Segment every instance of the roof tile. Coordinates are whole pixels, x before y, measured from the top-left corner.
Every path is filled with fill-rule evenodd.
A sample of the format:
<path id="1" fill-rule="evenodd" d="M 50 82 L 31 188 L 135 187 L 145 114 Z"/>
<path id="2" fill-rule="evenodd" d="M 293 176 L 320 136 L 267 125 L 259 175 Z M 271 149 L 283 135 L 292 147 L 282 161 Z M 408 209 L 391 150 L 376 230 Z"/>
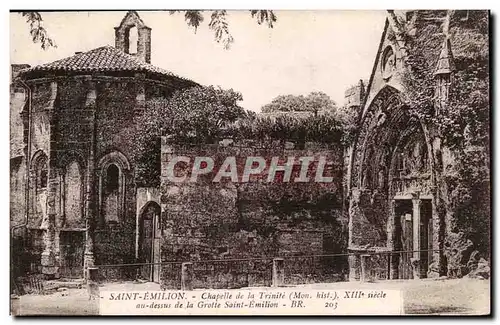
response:
<path id="1" fill-rule="evenodd" d="M 60 60 L 26 69 L 21 72 L 23 74 L 34 72 L 55 71 L 92 72 L 130 71 L 137 72 L 144 72 L 179 78 L 187 81 L 191 80 L 177 76 L 171 72 L 147 63 L 141 61 L 134 56 L 126 53 L 114 47 L 108 45 L 85 52 L 76 54 L 72 56 Z"/>

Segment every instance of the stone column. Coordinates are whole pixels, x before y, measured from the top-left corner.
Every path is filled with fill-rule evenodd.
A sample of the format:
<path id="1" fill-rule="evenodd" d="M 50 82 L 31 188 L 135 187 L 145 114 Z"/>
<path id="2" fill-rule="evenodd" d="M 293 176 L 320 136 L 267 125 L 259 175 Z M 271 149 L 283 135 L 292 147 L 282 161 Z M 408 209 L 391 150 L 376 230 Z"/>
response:
<path id="1" fill-rule="evenodd" d="M 358 281 L 360 278 L 360 260 L 359 255 L 355 254 L 356 253 L 351 253 L 348 258 L 349 270 L 349 281 L 351 282 Z"/>
<path id="2" fill-rule="evenodd" d="M 42 273 L 51 278 L 57 277 L 59 276 L 58 272 L 59 272 L 55 254 L 55 241 L 56 231 L 55 226 L 57 190 L 58 183 L 56 165 L 56 147 L 57 143 L 56 132 L 56 124 L 55 107 L 54 107 L 57 96 L 57 82 L 51 82 L 51 91 L 49 100 L 45 110 L 48 116 L 49 128 L 48 163 L 47 188 L 46 213 L 42 221 L 42 229 L 45 229 L 43 241 L 44 241 L 44 250 L 41 255 Z"/>
<path id="3" fill-rule="evenodd" d="M 94 187 L 95 179 L 94 175 L 95 171 L 95 131 L 96 97 L 97 97 L 96 92 L 95 83 L 89 79 L 86 86 L 88 87 L 85 105 L 87 109 L 92 109 L 90 124 L 91 133 L 89 147 L 89 154 L 87 164 L 87 179 L 85 195 L 85 220 L 86 226 L 84 260 L 84 276 L 88 279 L 89 275 L 87 271 L 88 268 L 94 267 L 95 263 L 94 248 L 95 212 L 96 214 L 95 203 Z"/>
<path id="4" fill-rule="evenodd" d="M 420 256 L 421 243 L 420 230 L 420 223 L 421 217 L 420 213 L 421 207 L 421 199 L 412 199 L 413 205 L 413 247 L 414 253 L 413 251 L 412 265 L 414 268 L 414 278 L 418 279 L 421 277 L 420 270 L 420 263 L 421 265 Z"/>
<path id="5" fill-rule="evenodd" d="M 43 273 L 51 278 L 58 277 L 58 266 L 56 262 L 55 249 L 55 238 L 56 234 L 55 227 L 55 217 L 56 213 L 55 209 L 57 181 L 54 176 L 55 173 L 53 163 L 49 163 L 47 193 L 47 199 L 46 204 L 47 208 L 46 213 L 42 222 L 42 227 L 45 231 L 43 239 L 44 243 L 44 250 L 41 255 L 42 274 Z M 49 157 L 49 161 L 53 160 Z"/>
<path id="6" fill-rule="evenodd" d="M 360 282 L 364 282 L 369 281 L 371 280 L 370 271 L 370 260 L 371 256 L 367 254 L 363 254 L 362 256 L 361 254 L 361 267 Z"/>
<path id="7" fill-rule="evenodd" d="M 274 258 L 273 261 L 272 283 L 273 288 L 274 287 L 278 287 L 283 285 L 284 283 L 284 259 L 282 258 Z"/>
<path id="8" fill-rule="evenodd" d="M 351 248 L 355 247 L 354 242 L 354 218 L 357 217 L 358 207 L 360 199 L 360 191 L 357 187 L 352 187 L 349 198 L 348 217 L 348 249 L 349 253 L 351 253 L 348 257 L 349 277 L 349 281 L 355 281 L 359 280 L 359 256 L 355 254 L 357 253 Z"/>
<path id="9" fill-rule="evenodd" d="M 396 239 L 396 200 L 392 199 L 390 203 L 390 214 L 388 222 L 388 247 L 392 252 L 397 250 L 395 243 Z M 399 279 L 399 253 L 393 253 L 389 255 L 389 279 Z"/>
<path id="10" fill-rule="evenodd" d="M 193 290 L 192 279 L 193 281 L 193 263 L 189 262 L 184 262 L 186 263 L 182 263 L 181 270 L 181 290 Z"/>
<path id="11" fill-rule="evenodd" d="M 436 195 L 435 203 L 433 204 L 432 221 L 432 262 L 429 268 L 429 277 L 438 277 L 446 274 L 446 266 L 443 249 L 444 249 L 444 227 L 445 229 L 444 220 L 446 212 L 441 199 Z"/>

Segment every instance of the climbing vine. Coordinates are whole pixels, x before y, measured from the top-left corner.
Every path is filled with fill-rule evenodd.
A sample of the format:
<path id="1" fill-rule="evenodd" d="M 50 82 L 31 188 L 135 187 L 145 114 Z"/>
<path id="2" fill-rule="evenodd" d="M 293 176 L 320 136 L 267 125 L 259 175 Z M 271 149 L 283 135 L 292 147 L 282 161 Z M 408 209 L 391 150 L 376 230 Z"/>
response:
<path id="1" fill-rule="evenodd" d="M 413 114 L 418 116 L 424 123 L 437 126 L 445 144 L 452 150 L 463 150 L 472 145 L 488 146 L 489 138 L 489 78 L 488 13 L 484 11 L 454 11 L 450 13 L 441 13 L 434 17 L 422 13 L 424 19 L 416 19 L 413 26 L 407 28 L 402 36 L 407 50 L 405 62 L 407 66 L 402 77 L 403 84 L 408 95 L 409 106 Z M 451 50 L 453 54 L 448 103 L 446 107 L 437 112 L 436 83 L 435 71 L 438 58 L 447 36 L 450 40 Z"/>
<path id="2" fill-rule="evenodd" d="M 489 62 L 488 13 L 484 11 L 449 11 L 447 12 L 420 12 L 421 17 L 413 20 L 411 27 L 407 24 L 402 35 L 407 50 L 406 61 L 407 68 L 402 77 L 403 84 L 408 95 L 408 104 L 413 115 L 417 116 L 423 123 L 435 128 L 442 139 L 445 146 L 450 149 L 455 159 L 455 169 L 445 171 L 445 179 L 448 186 L 449 200 L 454 212 L 453 231 L 466 233 L 466 238 L 473 241 L 477 249 L 484 253 L 489 252 L 489 224 L 491 217 L 490 205 L 489 140 L 489 114 L 490 110 L 489 97 Z M 435 71 L 440 52 L 447 37 L 449 38 L 452 52 L 452 70 L 447 104 L 443 107 L 438 105 Z"/>

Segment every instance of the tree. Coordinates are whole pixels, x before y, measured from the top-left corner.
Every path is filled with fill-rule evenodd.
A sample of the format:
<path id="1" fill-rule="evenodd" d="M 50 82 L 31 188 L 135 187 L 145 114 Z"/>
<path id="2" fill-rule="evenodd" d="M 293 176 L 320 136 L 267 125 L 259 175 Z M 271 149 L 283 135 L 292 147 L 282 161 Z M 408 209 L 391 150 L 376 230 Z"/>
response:
<path id="1" fill-rule="evenodd" d="M 287 118 L 287 116 L 282 116 L 274 121 L 274 128 L 282 124 L 286 125 L 285 129 L 293 133 L 293 137 L 301 137 L 305 134 L 311 140 L 321 142 L 321 132 L 325 132 L 325 134 L 331 134 L 332 130 L 327 125 L 329 122 L 335 129 L 334 133 L 341 129 L 343 145 L 349 145 L 354 138 L 358 128 L 358 111 L 337 106 L 336 102 L 323 92 L 312 92 L 306 96 L 300 95 L 280 95 L 275 98 L 268 104 L 264 105 L 261 109 L 262 113 L 291 112 L 311 112 L 313 117 L 318 117 L 320 118 L 303 117 L 302 123 L 296 121 L 292 118 Z M 322 131 L 313 136 L 311 131 L 315 128 Z M 336 137 L 330 137 L 331 140 Z"/>
<path id="2" fill-rule="evenodd" d="M 170 99 L 158 99 L 147 101 L 145 112 L 137 125 L 136 136 L 134 143 L 134 159 L 137 164 L 137 174 L 138 182 L 150 185 L 158 185 L 160 169 L 160 139 L 162 135 L 168 137 L 170 141 L 178 143 L 211 143 L 222 136 L 229 124 L 234 122 L 238 119 L 248 115 L 237 103 L 242 100 L 242 94 L 231 89 L 225 90 L 211 86 L 207 87 L 198 86 L 175 92 Z"/>
<path id="3" fill-rule="evenodd" d="M 319 112 L 336 113 L 337 107 L 336 102 L 331 99 L 328 95 L 322 92 L 312 92 L 305 98 L 307 110 L 315 113 L 316 114 Z"/>
<path id="4" fill-rule="evenodd" d="M 210 21 L 208 26 L 214 33 L 215 41 L 222 44 L 225 49 L 229 49 L 234 40 L 229 31 L 229 25 L 227 21 L 227 10 L 211 10 Z M 40 12 L 32 11 L 20 12 L 25 17 L 26 17 L 30 27 L 30 32 L 34 43 L 40 43 L 42 49 L 45 49 L 56 46 L 54 40 L 49 37 L 47 32 L 43 26 L 43 19 Z M 195 32 L 204 20 L 204 15 L 206 11 L 202 10 L 187 10 L 183 11 L 179 10 L 170 10 L 170 14 L 184 12 L 185 18 L 187 25 L 194 28 Z M 270 28 L 273 28 L 277 18 L 273 11 L 269 10 L 250 10 L 251 16 L 256 19 L 258 25 L 265 24 Z"/>
<path id="5" fill-rule="evenodd" d="M 293 95 L 279 95 L 271 101 L 271 103 L 265 105 L 260 109 L 264 113 L 285 112 L 300 111 L 306 111 L 306 106 L 305 97 L 302 95 L 297 96 Z"/>
<path id="6" fill-rule="evenodd" d="M 286 112 L 312 112 L 316 114 L 320 112 L 325 112 L 334 113 L 337 108 L 337 104 L 326 94 L 322 92 L 311 92 L 308 96 L 298 95 L 300 96 L 292 95 L 282 95 L 278 96 L 271 101 L 271 103 L 265 105 L 260 109 L 263 113 Z"/>

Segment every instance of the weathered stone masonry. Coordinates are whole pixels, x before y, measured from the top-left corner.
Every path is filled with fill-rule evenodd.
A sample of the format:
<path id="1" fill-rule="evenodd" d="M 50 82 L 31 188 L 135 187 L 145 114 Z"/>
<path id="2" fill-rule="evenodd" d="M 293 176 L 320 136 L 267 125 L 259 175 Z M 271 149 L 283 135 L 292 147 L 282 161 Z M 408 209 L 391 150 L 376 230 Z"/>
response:
<path id="1" fill-rule="evenodd" d="M 139 52 L 133 56 L 126 54 L 123 47 L 127 45 L 117 39 L 118 48 L 107 46 L 44 65 L 22 70 L 13 84 L 25 90 L 26 98 L 21 112 L 24 135 L 22 141 L 23 155 L 28 158 L 29 176 L 25 182 L 26 189 L 17 186 L 11 195 L 19 200 L 27 202 L 27 230 L 25 248 L 33 254 L 29 264 L 48 276 L 57 277 L 61 276 L 82 277 L 84 262 L 87 267 L 96 264 L 131 263 L 136 261 L 136 188 L 134 178 L 134 162 L 130 159 L 133 136 L 138 128 L 137 119 L 144 111 L 146 101 L 155 98 L 168 98 L 175 90 L 197 85 L 192 82 L 150 65 L 150 39 L 151 31 L 134 12 L 130 12 L 116 29 L 117 35 L 121 37 L 129 32 L 131 26 L 136 26 L 141 34 Z M 120 277 L 124 275 L 120 269 L 106 275 Z M 15 213 L 13 222 L 22 226 L 19 214 Z M 23 176 L 19 168 L 16 179 L 22 180 Z M 21 210 L 20 203 L 14 206 L 14 212 Z"/>
<path id="2" fill-rule="evenodd" d="M 11 91 L 11 231 L 14 241 L 13 265 L 20 274 L 29 270 L 43 273 L 50 277 L 83 277 L 84 266 L 124 263 L 157 263 L 139 268 L 101 268 L 107 278 L 139 277 L 161 283 L 165 287 L 180 287 L 180 262 L 193 261 L 194 287 L 235 287 L 271 284 L 272 257 L 285 257 L 286 280 L 290 283 L 342 280 L 346 267 L 344 259 L 306 258 L 296 256 L 349 252 L 349 279 L 360 280 L 360 254 L 374 253 L 370 267 L 383 278 L 418 278 L 463 273 L 472 245 L 453 229 L 454 212 L 446 179 L 456 166 L 456 157 L 443 143 L 438 128 L 422 121 L 412 114 L 403 81 L 407 48 L 389 19 L 386 23 L 370 79 L 365 90 L 363 82 L 346 92 L 347 109 L 360 109 L 359 132 L 352 146 L 346 148 L 308 143 L 302 150 L 289 143 L 257 143 L 249 141 L 193 146 L 174 144 L 162 139 L 162 174 L 160 188 L 140 187 L 135 183 L 136 164 L 132 159 L 132 142 L 148 99 L 168 99 L 173 92 L 198 84 L 151 65 L 151 30 L 135 12 L 129 12 L 115 30 L 115 47 L 106 46 L 40 66 L 13 65 Z M 327 156 L 333 163 L 329 170 L 334 176 L 333 183 L 269 183 L 253 178 L 248 183 L 211 183 L 211 174 L 200 176 L 197 183 L 170 183 L 165 176 L 165 166 L 173 156 L 213 156 L 218 162 L 226 156 Z M 437 114 L 446 107 L 453 78 L 453 40 L 438 32 L 439 45 L 425 52 L 435 65 L 434 76 Z M 130 30 L 138 30 L 137 53 L 130 53 Z M 240 259 L 245 261 L 203 263 L 199 261 Z M 413 251 L 407 254 L 393 254 L 400 251 Z M 422 26 L 430 25 L 425 18 Z"/>
<path id="3" fill-rule="evenodd" d="M 167 143 L 164 137 L 162 141 L 161 228 L 161 261 L 194 261 L 194 287 L 212 287 L 270 285 L 273 257 L 316 255 L 341 253 L 345 239 L 342 215 L 342 147 L 320 146 L 309 142 L 304 149 L 285 149 L 284 144 L 240 143 L 227 146 L 221 145 L 186 146 Z M 244 167 L 245 157 L 257 156 L 269 158 L 277 156 L 285 161 L 286 157 L 317 156 L 324 155 L 331 164 L 327 169 L 334 181 L 330 183 L 282 183 L 277 176 L 275 182 L 268 183 L 261 178 L 252 176 L 249 182 L 233 182 L 223 178 L 221 184 L 212 181 L 216 171 L 199 177 L 197 182 L 172 183 L 166 176 L 168 163 L 174 156 L 186 156 L 191 157 L 206 156 L 214 158 L 216 167 L 228 156 L 236 156 L 240 175 Z M 309 260 L 301 258 L 285 260 L 288 282 L 341 280 L 345 264 L 342 258 L 326 260 Z M 180 285 L 177 278 L 180 270 L 180 264 L 163 266 L 161 280 L 166 287 L 175 287 Z M 231 263 L 195 263 L 201 260 L 235 259 L 264 258 L 259 261 L 242 261 Z"/>
<path id="4" fill-rule="evenodd" d="M 451 174 L 456 165 L 456 158 L 451 150 L 444 145 L 437 125 L 424 122 L 411 112 L 414 107 L 409 107 L 408 90 L 404 88 L 403 77 L 408 66 L 406 62 L 407 47 L 390 18 L 386 23 L 362 108 L 359 133 L 352 147 L 347 188 L 349 204 L 349 252 L 353 254 L 350 258 L 350 280 L 360 279 L 360 255 L 368 253 L 387 253 L 383 255 L 373 255 L 382 278 L 399 279 L 434 277 L 450 274 L 454 268 L 464 268 L 471 252 L 463 249 L 473 247 L 452 228 L 454 213 L 446 177 Z M 452 39 L 445 33 L 435 33 L 437 48 L 424 49 L 434 69 L 435 95 L 435 115 L 447 109 L 449 92 L 454 72 Z M 407 12 L 407 18 L 416 15 L 409 28 L 418 33 L 418 28 L 428 28 L 431 20 L 417 12 Z M 429 14 L 435 18 L 446 13 L 438 11 Z M 442 19 L 434 19 L 440 32 Z M 410 253 L 389 253 L 402 251 Z"/>

